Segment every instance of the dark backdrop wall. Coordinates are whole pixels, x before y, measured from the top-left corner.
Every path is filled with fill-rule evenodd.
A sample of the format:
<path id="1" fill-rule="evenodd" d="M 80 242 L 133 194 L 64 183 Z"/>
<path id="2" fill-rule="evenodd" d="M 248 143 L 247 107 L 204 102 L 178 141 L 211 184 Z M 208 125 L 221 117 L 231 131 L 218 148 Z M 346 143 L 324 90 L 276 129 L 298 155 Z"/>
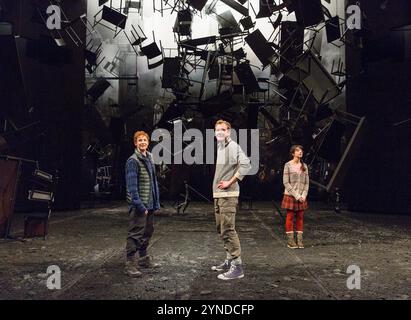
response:
<path id="1" fill-rule="evenodd" d="M 368 130 L 362 147 L 352 167 L 346 188 L 346 197 L 352 210 L 389 213 L 398 212 L 404 212 L 411 213 L 411 199 L 410 195 L 411 185 L 411 122 L 406 120 L 411 119 L 411 2 L 406 0 L 385 1 L 386 5 L 383 5 L 384 1 L 367 0 L 360 0 L 361 8 L 364 14 L 362 30 L 355 33 L 351 40 L 353 45 L 346 45 L 347 71 L 349 75 L 347 79 L 347 111 L 357 115 L 366 117 Z"/>
<path id="2" fill-rule="evenodd" d="M 56 209 L 74 209 L 80 207 L 80 196 L 81 120 L 84 102 L 84 55 L 82 45 L 77 46 L 62 32 L 67 45 L 61 47 L 57 46 L 49 31 L 40 17 L 37 8 L 46 15 L 45 9 L 50 3 L 45 0 L 33 1 L 9 0 L 3 2 L 2 20 L 13 24 L 13 37 L 2 36 L 1 58 L 0 63 L 6 72 L 0 72 L 2 87 L 1 102 L 3 111 L 8 110 L 7 116 L 17 123 L 19 127 L 40 121 L 31 132 L 20 135 L 17 143 L 7 153 L 39 161 L 41 169 L 52 172 L 59 170 L 60 181 L 56 194 Z M 86 12 L 86 0 L 62 1 L 62 8 L 70 21 Z M 85 41 L 85 27 L 80 23 L 73 26 L 75 31 L 82 41 Z M 27 204 L 18 200 L 17 209 L 27 210 Z M 23 172 L 21 191 L 22 190 L 26 176 L 30 172 Z M 16 103 L 16 95 L 22 97 Z M 21 81 L 15 76 L 21 74 Z"/>

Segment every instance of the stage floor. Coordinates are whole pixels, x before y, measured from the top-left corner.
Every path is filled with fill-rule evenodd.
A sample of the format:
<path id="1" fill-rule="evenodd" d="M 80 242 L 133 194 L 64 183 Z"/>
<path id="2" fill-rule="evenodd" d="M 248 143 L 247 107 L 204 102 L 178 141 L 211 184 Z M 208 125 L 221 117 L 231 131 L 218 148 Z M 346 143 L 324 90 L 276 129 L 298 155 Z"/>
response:
<path id="1" fill-rule="evenodd" d="M 373 214 L 342 212 L 338 214 L 325 204 L 313 204 L 305 214 L 305 249 L 291 250 L 286 247 L 283 221 L 270 202 L 257 202 L 252 210 L 241 210 L 237 216 L 237 228 L 242 246 L 245 275 L 243 279 L 226 282 L 217 279 L 217 274 L 209 267 L 225 258 L 221 242 L 215 231 L 213 205 L 205 203 L 191 203 L 185 214 L 178 214 L 168 205 L 156 216 L 155 231 L 149 250 L 161 267 L 152 271 L 145 271 L 142 278 L 132 279 L 124 274 L 124 250 L 128 218 L 126 205 L 122 203 L 113 203 L 102 208 L 85 209 L 72 212 L 55 212 L 51 220 L 48 240 L 36 239 L 25 242 L 0 240 L 0 299 L 339 299 L 410 299 L 411 290 L 411 216 L 387 214 Z M 57 265 L 61 271 L 61 290 L 51 290 L 47 288 L 47 267 Z M 361 289 L 348 290 L 347 285 L 347 268 L 351 265 L 359 266 L 361 273 Z M 22 232 L 22 220 L 16 219 L 13 224 L 13 234 L 17 235 Z"/>

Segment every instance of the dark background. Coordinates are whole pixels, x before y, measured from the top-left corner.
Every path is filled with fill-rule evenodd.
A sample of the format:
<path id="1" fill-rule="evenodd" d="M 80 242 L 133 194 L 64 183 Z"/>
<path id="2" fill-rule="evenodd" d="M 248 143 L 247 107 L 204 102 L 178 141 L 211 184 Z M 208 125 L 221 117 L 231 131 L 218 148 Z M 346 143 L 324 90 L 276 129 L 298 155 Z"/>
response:
<path id="1" fill-rule="evenodd" d="M 395 125 L 411 117 L 411 92 L 410 88 L 411 72 L 411 41 L 405 29 L 407 25 L 411 25 L 411 2 L 406 0 L 388 1 L 385 9 L 380 8 L 383 1 L 361 0 L 361 8 L 366 14 L 362 30 L 350 36 L 356 46 L 346 45 L 347 77 L 346 97 L 347 101 L 347 111 L 367 118 L 367 132 L 362 146 L 348 172 L 342 193 L 351 210 L 383 212 L 410 212 L 411 166 L 411 122 Z M 83 48 L 71 45 L 63 48 L 57 47 L 42 23 L 36 20 L 35 10 L 29 1 L 3 1 L 2 20 L 12 22 L 15 36 L 0 36 L 0 118 L 12 118 L 18 128 L 38 122 L 31 130 L 23 131 L 18 137 L 11 153 L 25 158 L 38 160 L 44 170 L 59 171 L 60 181 L 56 195 L 56 210 L 78 209 L 81 205 L 82 169 L 82 134 L 91 123 L 84 121 L 87 110 L 84 100 L 85 84 L 85 64 Z M 86 0 L 74 0 L 63 8 L 68 15 L 74 17 L 87 11 Z M 247 192 L 258 199 L 261 191 L 253 186 L 252 178 Z M 75 30 L 81 38 L 85 40 L 85 29 L 79 24 Z M 114 123 L 112 130 L 119 130 Z M 36 1 L 43 5 L 48 1 Z M 209 181 L 203 183 L 208 189 Z M 126 152 L 121 157 L 126 158 Z"/>
<path id="2" fill-rule="evenodd" d="M 361 8 L 366 14 L 362 31 L 354 41 L 362 41 L 363 50 L 346 45 L 347 79 L 347 111 L 366 118 L 368 128 L 363 145 L 351 168 L 346 186 L 346 195 L 352 210 L 365 211 L 392 212 L 410 212 L 411 200 L 410 194 L 411 186 L 411 176 L 409 166 L 411 159 L 411 122 L 396 126 L 395 124 L 411 118 L 411 89 L 410 85 L 411 75 L 411 43 L 410 32 L 405 30 L 411 30 L 411 1 L 388 1 L 386 9 L 382 10 L 380 6 L 383 1 L 361 0 Z"/>
<path id="3" fill-rule="evenodd" d="M 31 1 L 3 1 L 3 20 L 11 22 L 14 27 L 14 33 L 19 37 L 7 36 L 0 36 L 0 61 L 1 65 L 0 80 L 0 103 L 2 111 L 7 111 L 9 115 L 19 128 L 40 120 L 40 124 L 28 132 L 23 132 L 18 138 L 19 142 L 13 153 L 21 157 L 38 160 L 43 170 L 54 171 L 59 170 L 60 181 L 56 194 L 56 209 L 74 209 L 80 207 L 81 134 L 84 103 L 84 57 L 83 48 L 74 46 L 67 48 L 58 48 L 50 37 L 47 29 L 37 15 L 35 8 L 31 5 Z M 66 13 L 71 16 L 80 15 L 86 11 L 86 0 L 72 0 L 69 6 L 65 6 Z M 76 30 L 80 37 L 85 39 L 85 30 L 79 25 Z M 39 1 L 40 5 L 45 5 L 49 1 Z M 21 69 L 22 78 L 18 77 Z M 16 205 L 18 210 L 19 201 Z"/>

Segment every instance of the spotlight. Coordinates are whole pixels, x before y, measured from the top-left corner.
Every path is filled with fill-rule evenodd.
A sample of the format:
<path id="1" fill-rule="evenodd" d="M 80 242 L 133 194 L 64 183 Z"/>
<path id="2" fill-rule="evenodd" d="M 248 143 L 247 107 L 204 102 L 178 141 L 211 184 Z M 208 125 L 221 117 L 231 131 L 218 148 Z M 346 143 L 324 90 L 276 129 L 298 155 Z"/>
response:
<path id="1" fill-rule="evenodd" d="M 13 33 L 13 28 L 12 24 L 11 24 L 7 22 L 0 22 L 0 35 L 12 35 Z M 1 10 L 0 12 L 0 18 L 1 16 Z"/>
<path id="2" fill-rule="evenodd" d="M 33 176 L 51 183 L 53 182 L 53 175 L 50 174 L 46 172 L 42 171 L 38 169 L 37 169 L 33 172 Z"/>
<path id="3" fill-rule="evenodd" d="M 29 192 L 28 199 L 32 201 L 52 202 L 54 199 L 54 194 L 51 192 L 42 191 L 38 190 L 29 190 Z"/>

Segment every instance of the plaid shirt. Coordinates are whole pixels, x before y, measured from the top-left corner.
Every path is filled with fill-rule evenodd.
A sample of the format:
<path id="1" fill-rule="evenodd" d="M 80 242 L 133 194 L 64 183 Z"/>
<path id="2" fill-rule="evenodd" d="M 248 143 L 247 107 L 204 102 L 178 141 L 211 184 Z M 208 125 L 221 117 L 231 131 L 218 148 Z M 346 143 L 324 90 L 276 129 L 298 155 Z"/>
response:
<path id="1" fill-rule="evenodd" d="M 284 194 L 292 196 L 297 200 L 301 197 L 306 198 L 308 194 L 309 186 L 309 179 L 308 168 L 306 164 L 304 164 L 305 170 L 304 172 L 300 171 L 301 172 L 294 172 L 291 168 L 292 161 L 290 161 L 285 164 L 283 174 L 283 182 L 285 189 Z"/>

